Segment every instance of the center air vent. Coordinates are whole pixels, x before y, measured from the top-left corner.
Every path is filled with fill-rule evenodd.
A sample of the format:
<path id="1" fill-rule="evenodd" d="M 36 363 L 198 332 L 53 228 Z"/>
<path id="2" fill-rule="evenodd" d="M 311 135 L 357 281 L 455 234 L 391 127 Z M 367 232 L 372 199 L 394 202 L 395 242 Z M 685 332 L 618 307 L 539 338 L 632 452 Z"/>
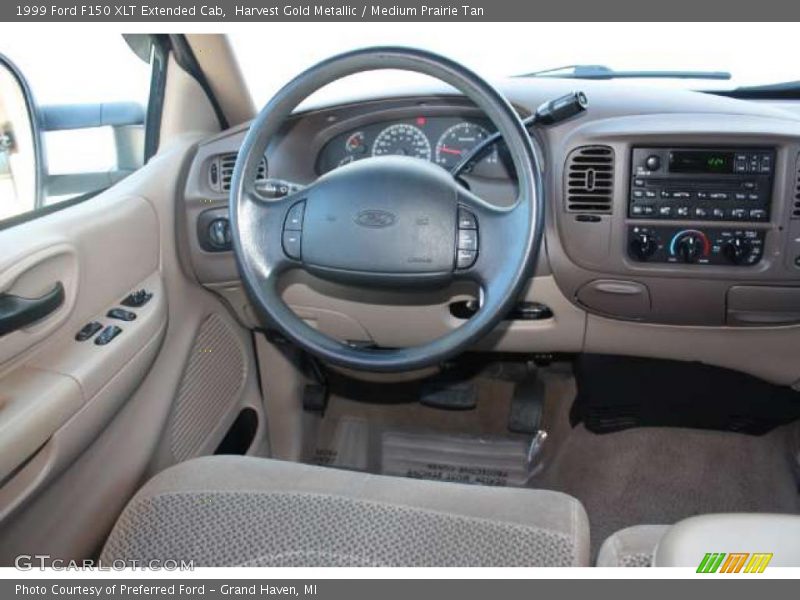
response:
<path id="1" fill-rule="evenodd" d="M 795 172 L 796 176 L 793 201 L 792 214 L 792 219 L 800 219 L 800 155 L 798 155 Z"/>
<path id="2" fill-rule="evenodd" d="M 228 192 L 230 189 L 230 185 L 237 157 L 237 153 L 230 153 L 216 156 L 212 160 L 209 169 L 209 183 L 212 189 L 218 192 Z M 267 179 L 267 167 L 266 160 L 262 159 L 258 169 L 256 181 L 261 183 Z"/>
<path id="3" fill-rule="evenodd" d="M 614 151 L 609 146 L 583 146 L 572 151 L 568 157 L 567 162 L 565 187 L 566 191 L 566 207 L 569 212 L 608 214 L 612 213 L 614 168 Z"/>

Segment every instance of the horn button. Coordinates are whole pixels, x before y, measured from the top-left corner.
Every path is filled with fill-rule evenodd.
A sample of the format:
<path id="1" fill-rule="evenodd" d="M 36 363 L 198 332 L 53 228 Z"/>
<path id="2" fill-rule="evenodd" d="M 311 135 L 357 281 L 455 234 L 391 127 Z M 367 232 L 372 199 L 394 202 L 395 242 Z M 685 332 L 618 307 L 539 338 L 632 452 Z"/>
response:
<path id="1" fill-rule="evenodd" d="M 377 157 L 349 164 L 325 175 L 310 188 L 305 200 L 300 225 L 292 236 L 301 241 L 299 256 L 307 270 L 335 279 L 427 281 L 449 278 L 455 268 L 458 255 L 457 240 L 459 225 L 456 182 L 440 167 L 411 157 Z M 287 225 L 293 214 L 290 209 Z"/>

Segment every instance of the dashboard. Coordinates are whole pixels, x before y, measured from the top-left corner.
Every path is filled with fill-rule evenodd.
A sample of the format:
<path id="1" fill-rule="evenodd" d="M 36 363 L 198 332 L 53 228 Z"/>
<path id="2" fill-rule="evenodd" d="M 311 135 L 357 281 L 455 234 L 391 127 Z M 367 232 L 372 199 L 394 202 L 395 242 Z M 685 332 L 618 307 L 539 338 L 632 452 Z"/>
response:
<path id="1" fill-rule="evenodd" d="M 800 340 L 800 105 L 795 112 L 764 103 L 680 90 L 628 86 L 620 82 L 584 82 L 579 85 L 590 101 L 585 114 L 552 127 L 537 127 L 531 134 L 545 168 L 545 243 L 532 286 L 503 325 L 481 347 L 506 351 L 570 351 L 609 352 L 703 360 L 786 382 L 790 371 L 800 377 L 791 355 Z M 385 154 L 405 154 L 449 168 L 470 148 L 495 130 L 475 106 L 444 89 L 411 89 L 405 96 L 348 98 L 334 104 L 313 106 L 293 116 L 268 150 L 261 177 L 303 185 L 347 163 Z M 336 337 L 394 347 L 419 343 L 441 334 L 469 318 L 476 291 L 462 286 L 425 292 L 411 301 L 402 291 L 353 289 L 337 286 L 297 271 L 286 276 L 285 298 L 319 328 Z M 227 297 L 245 322 L 258 326 L 238 281 L 236 262 L 222 232 L 220 246 L 209 245 L 209 230 L 222 227 L 228 215 L 226 183 L 247 128 L 242 125 L 201 142 L 188 170 L 184 192 L 187 261 L 198 280 Z M 500 147 L 463 176 L 464 184 L 489 203 L 505 207 L 515 198 L 515 181 Z M 500 83 L 501 90 L 524 118 L 544 102 L 576 90 L 575 81 L 514 79 Z M 753 357 L 754 342 L 770 361 Z M 214 187 L 209 176 L 216 164 L 218 183 Z"/>
<path id="2" fill-rule="evenodd" d="M 497 130 L 487 119 L 451 117 L 429 117 L 421 114 L 407 119 L 366 124 L 362 127 L 339 134 L 326 143 L 317 158 L 317 171 L 322 174 L 349 163 L 374 156 L 393 155 L 411 156 L 437 164 L 449 171 L 478 144 Z M 507 178 L 507 170 L 496 147 L 474 165 L 472 172 L 477 176 L 492 178 Z"/>

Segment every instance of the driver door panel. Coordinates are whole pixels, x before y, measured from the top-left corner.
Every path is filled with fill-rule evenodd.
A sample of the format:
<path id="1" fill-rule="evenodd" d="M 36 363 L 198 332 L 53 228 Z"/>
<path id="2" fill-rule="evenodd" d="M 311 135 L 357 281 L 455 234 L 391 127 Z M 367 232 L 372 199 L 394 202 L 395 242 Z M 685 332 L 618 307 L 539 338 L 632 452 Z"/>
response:
<path id="1" fill-rule="evenodd" d="M 45 481 L 50 479 L 80 453 L 137 387 L 157 353 L 167 322 L 167 304 L 159 268 L 158 218 L 150 203 L 139 197 L 106 193 L 88 202 L 9 228 L 0 235 L 0 292 L 27 298 L 39 296 L 58 283 L 64 286 L 64 300 L 61 306 L 35 323 L 2 336 L 0 350 L 0 480 L 8 484 L 35 464 L 37 472 L 25 474 L 31 485 L 20 487 L 5 485 L 0 490 L 0 517 L 8 514 Z M 131 292 L 142 287 L 154 295 L 144 306 L 134 309 L 136 319 L 129 322 L 116 321 L 105 314 Z M 83 341 L 76 340 L 76 334 L 90 321 L 121 328 L 120 334 L 104 346 L 96 343 L 99 334 Z M 48 455 L 49 461 L 35 461 L 37 455 Z"/>

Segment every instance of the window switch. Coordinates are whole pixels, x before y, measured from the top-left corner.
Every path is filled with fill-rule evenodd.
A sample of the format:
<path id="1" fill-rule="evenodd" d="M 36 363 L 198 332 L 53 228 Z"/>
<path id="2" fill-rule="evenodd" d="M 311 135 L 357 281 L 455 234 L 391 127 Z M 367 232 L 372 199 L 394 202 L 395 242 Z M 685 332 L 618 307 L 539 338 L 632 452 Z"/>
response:
<path id="1" fill-rule="evenodd" d="M 136 319 L 136 313 L 120 308 L 113 308 L 107 312 L 106 316 L 110 318 L 125 321 L 132 321 Z"/>
<path id="2" fill-rule="evenodd" d="M 152 298 L 153 294 L 144 289 L 140 289 L 131 293 L 120 302 L 124 306 L 132 308 L 140 307 L 147 303 Z"/>
<path id="3" fill-rule="evenodd" d="M 109 325 L 96 337 L 94 343 L 97 345 L 105 345 L 112 341 L 114 338 L 122 332 L 122 329 L 118 327 L 113 325 Z"/>
<path id="4" fill-rule="evenodd" d="M 81 342 L 88 340 L 96 334 L 103 327 L 101 323 L 96 321 L 93 321 L 83 326 L 79 332 L 75 336 L 75 340 Z"/>

